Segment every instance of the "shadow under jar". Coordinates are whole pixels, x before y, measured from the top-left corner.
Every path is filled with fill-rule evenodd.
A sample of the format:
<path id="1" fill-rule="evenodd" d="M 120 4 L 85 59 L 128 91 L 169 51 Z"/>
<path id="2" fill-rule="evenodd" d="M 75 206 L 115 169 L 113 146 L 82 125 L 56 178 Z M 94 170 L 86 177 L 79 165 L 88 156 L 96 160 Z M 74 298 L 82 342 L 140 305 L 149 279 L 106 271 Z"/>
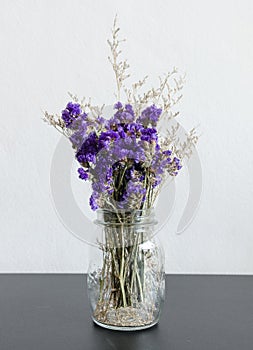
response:
<path id="1" fill-rule="evenodd" d="M 164 298 L 165 290 L 164 253 L 155 232 L 156 221 L 153 209 L 126 211 L 112 211 L 99 209 L 97 213 L 97 218 L 95 222 L 98 226 L 97 247 L 90 247 L 90 260 L 87 278 L 88 292 L 91 308 L 93 321 L 103 327 L 116 330 L 139 330 L 151 327 L 158 322 Z"/>

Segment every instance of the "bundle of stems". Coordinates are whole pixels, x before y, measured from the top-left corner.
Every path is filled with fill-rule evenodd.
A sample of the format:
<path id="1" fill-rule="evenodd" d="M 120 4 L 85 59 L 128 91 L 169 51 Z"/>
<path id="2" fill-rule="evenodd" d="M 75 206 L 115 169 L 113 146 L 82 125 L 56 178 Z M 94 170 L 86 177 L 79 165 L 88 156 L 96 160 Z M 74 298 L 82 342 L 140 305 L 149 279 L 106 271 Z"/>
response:
<path id="1" fill-rule="evenodd" d="M 144 262 L 144 253 L 140 246 L 146 238 L 147 232 L 148 231 L 144 224 L 138 222 L 141 218 L 140 213 L 136 214 L 136 211 L 130 211 L 123 214 L 118 212 L 106 212 L 104 215 L 105 226 L 104 227 L 104 243 L 101 247 L 103 252 L 103 264 L 101 273 L 99 298 L 95 312 L 95 316 L 101 319 L 106 318 L 107 310 L 130 307 L 135 307 L 140 303 L 144 301 L 145 290 L 144 275 L 145 271 Z"/>

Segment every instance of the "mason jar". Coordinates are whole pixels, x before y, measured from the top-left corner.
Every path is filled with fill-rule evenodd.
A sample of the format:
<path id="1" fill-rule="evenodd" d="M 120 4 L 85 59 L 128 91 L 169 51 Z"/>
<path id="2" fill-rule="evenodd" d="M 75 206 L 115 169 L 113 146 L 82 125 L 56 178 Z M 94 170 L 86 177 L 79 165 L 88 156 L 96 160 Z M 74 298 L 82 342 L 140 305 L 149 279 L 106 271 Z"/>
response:
<path id="1" fill-rule="evenodd" d="M 90 258 L 87 279 L 88 293 L 93 321 L 103 327 L 116 330 L 139 330 L 151 327 L 158 322 L 164 299 L 165 289 L 164 252 L 154 229 L 157 223 L 153 209 L 126 211 L 121 210 L 113 211 L 106 209 L 98 209 L 96 222 L 97 228 L 97 245 L 90 247 Z"/>

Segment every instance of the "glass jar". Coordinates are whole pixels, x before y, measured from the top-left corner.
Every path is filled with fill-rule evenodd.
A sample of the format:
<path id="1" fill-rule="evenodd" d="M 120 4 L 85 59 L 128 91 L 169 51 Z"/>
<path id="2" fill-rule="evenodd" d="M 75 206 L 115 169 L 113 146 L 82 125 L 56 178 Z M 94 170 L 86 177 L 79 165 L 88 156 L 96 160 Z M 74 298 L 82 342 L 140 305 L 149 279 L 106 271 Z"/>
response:
<path id="1" fill-rule="evenodd" d="M 138 330 L 148 328 L 154 325 L 158 322 L 161 309 L 164 300 L 165 288 L 164 255 L 162 248 L 155 234 L 155 226 L 156 222 L 153 208 L 145 210 L 123 211 L 98 210 L 96 223 L 98 226 L 97 247 L 90 247 L 90 260 L 87 279 L 88 291 L 93 321 L 103 327 L 116 330 Z"/>

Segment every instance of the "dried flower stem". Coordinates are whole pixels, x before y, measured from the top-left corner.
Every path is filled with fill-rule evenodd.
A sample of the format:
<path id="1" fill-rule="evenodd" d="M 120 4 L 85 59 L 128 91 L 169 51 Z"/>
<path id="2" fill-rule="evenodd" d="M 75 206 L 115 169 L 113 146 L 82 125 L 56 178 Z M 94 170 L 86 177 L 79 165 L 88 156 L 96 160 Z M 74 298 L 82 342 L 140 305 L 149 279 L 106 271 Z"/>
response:
<path id="1" fill-rule="evenodd" d="M 107 41 L 110 47 L 111 52 L 111 56 L 108 57 L 109 60 L 112 66 L 113 70 L 115 74 L 117 88 L 117 92 L 116 96 L 119 101 L 121 97 L 121 90 L 124 80 L 126 80 L 130 75 L 126 73 L 126 72 L 129 67 L 129 63 L 128 65 L 127 60 L 122 61 L 119 59 L 120 53 L 121 55 L 121 50 L 119 50 L 119 45 L 120 43 L 125 41 L 125 39 L 120 40 L 118 37 L 118 32 L 119 34 L 120 29 L 117 24 L 117 16 L 115 16 L 115 17 L 112 30 L 112 42 L 108 39 Z"/>

